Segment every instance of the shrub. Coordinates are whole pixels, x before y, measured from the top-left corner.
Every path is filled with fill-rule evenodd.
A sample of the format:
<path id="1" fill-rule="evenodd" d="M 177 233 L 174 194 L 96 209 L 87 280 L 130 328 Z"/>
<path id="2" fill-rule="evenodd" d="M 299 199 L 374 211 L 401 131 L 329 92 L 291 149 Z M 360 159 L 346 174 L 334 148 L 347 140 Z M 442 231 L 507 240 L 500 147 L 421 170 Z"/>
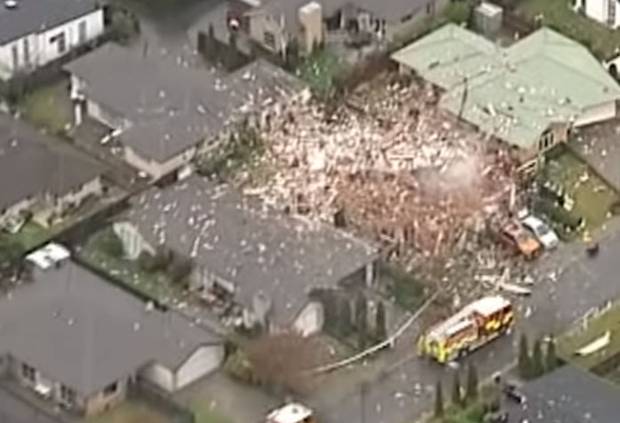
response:
<path id="1" fill-rule="evenodd" d="M 123 244 L 121 240 L 113 230 L 106 230 L 102 235 L 100 239 L 99 248 L 106 254 L 112 257 L 118 258 L 122 257 L 124 253 L 124 249 Z"/>

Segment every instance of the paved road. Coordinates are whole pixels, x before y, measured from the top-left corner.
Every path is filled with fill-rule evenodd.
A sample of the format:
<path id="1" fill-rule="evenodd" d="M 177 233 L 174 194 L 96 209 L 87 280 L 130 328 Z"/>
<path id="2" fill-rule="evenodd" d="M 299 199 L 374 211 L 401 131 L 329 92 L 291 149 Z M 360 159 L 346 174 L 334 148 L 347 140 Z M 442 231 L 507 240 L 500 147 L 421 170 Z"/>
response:
<path id="1" fill-rule="evenodd" d="M 537 285 L 533 296 L 519 304 L 521 318 L 515 333 L 525 330 L 531 338 L 551 333 L 558 333 L 591 309 L 620 296 L 620 261 L 620 231 L 616 230 L 601 243 L 601 251 L 598 257 L 593 259 L 586 257 L 582 246 L 578 244 L 566 245 L 553 254 L 542 259 L 533 270 L 536 274 Z M 441 378 L 449 390 L 453 370 L 416 358 L 406 346 L 401 346 L 401 350 L 392 354 L 383 365 L 383 373 L 379 372 L 372 378 L 365 395 L 364 418 L 362 412 L 360 388 L 348 389 L 349 394 L 340 395 L 330 392 L 331 386 L 327 385 L 313 402 L 327 423 L 351 422 L 374 423 L 400 423 L 413 422 L 432 407 L 434 383 Z M 503 369 L 515 359 L 515 345 L 517 336 L 513 335 L 501 339 L 473 354 L 469 359 L 475 361 L 483 378 Z"/>

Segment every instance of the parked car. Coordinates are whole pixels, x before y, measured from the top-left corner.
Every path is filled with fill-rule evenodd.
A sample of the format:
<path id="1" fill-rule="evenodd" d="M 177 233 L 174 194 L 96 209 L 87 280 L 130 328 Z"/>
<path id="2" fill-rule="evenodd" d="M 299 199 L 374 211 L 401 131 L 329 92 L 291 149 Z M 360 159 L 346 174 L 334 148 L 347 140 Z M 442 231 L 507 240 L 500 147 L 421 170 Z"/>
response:
<path id="1" fill-rule="evenodd" d="M 501 238 L 507 245 L 518 253 L 522 255 L 527 259 L 533 259 L 541 252 L 541 245 L 538 240 L 523 227 L 519 221 L 512 221 L 501 230 Z"/>
<path id="2" fill-rule="evenodd" d="M 532 233 L 542 245 L 546 249 L 550 250 L 556 248 L 559 243 L 559 239 L 556 233 L 541 219 L 533 215 L 529 215 L 521 221 L 522 225 Z"/>

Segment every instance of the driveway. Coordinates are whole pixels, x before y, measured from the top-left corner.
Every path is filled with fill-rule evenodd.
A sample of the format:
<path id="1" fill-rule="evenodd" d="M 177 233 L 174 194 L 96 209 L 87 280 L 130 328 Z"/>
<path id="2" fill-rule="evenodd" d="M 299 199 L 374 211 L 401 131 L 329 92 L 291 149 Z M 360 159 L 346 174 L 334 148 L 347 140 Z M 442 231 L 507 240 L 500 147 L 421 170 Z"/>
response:
<path id="1" fill-rule="evenodd" d="M 598 257 L 592 259 L 585 256 L 583 246 L 578 244 L 563 245 L 560 249 L 539 261 L 532 270 L 537 284 L 533 296 L 519 304 L 521 319 L 513 335 L 500 339 L 476 352 L 469 359 L 475 362 L 482 377 L 487 377 L 497 371 L 504 370 L 515 360 L 517 334 L 524 330 L 531 338 L 551 333 L 559 333 L 589 310 L 609 300 L 620 296 L 620 285 L 617 281 L 618 264 L 616 259 L 620 254 L 620 232 L 618 222 L 614 221 L 609 225 L 608 236 L 601 241 L 601 251 Z M 413 328 L 412 333 L 392 352 L 385 353 L 378 364 L 366 364 L 364 372 L 358 369 L 346 370 L 331 376 L 333 383 L 326 381 L 324 390 L 309 401 L 315 406 L 326 423 L 336 423 L 346 421 L 358 421 L 364 423 L 406 423 L 415 421 L 433 406 L 433 388 L 437 380 L 442 379 L 449 389 L 453 370 L 417 358 L 414 353 L 413 338 L 420 328 Z M 361 395 L 360 382 L 363 377 L 369 382 L 365 395 Z M 349 377 L 349 384 L 341 383 Z M 355 378 L 359 373 L 363 374 L 362 378 Z"/>

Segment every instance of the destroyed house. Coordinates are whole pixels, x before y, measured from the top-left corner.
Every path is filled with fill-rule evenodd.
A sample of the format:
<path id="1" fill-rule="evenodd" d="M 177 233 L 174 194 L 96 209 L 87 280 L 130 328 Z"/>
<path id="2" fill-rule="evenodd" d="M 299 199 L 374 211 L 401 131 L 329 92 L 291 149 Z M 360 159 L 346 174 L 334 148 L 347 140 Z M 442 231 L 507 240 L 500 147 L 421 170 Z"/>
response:
<path id="1" fill-rule="evenodd" d="M 114 230 L 123 241 L 127 255 L 136 260 L 144 250 L 154 255 L 158 248 L 165 247 L 191 258 L 195 266 L 190 283 L 202 292 L 204 298 L 215 306 L 223 301 L 222 309 L 238 310 L 221 316 L 235 324 L 250 327 L 257 325 L 273 330 L 293 327 L 305 335 L 321 331 L 324 319 L 322 306 L 309 298 L 314 289 L 335 289 L 345 286 L 371 284 L 374 280 L 374 264 L 377 258 L 376 251 L 361 241 L 334 229 L 282 214 L 255 200 L 244 196 L 225 185 L 220 185 L 194 176 L 176 185 L 162 190 L 152 189 L 136 198 L 130 211 L 114 225 Z"/>
<path id="2" fill-rule="evenodd" d="M 261 123 L 269 113 L 275 112 L 280 101 L 290 101 L 304 89 L 303 85 L 294 77 L 261 59 L 229 75 L 222 75 L 202 69 L 185 67 L 163 56 L 141 54 L 133 50 L 113 44 L 108 44 L 65 66 L 65 70 L 71 73 L 72 98 L 77 104 L 75 116 L 76 124 L 80 124 L 84 114 L 108 127 L 117 137 L 122 147 L 124 161 L 155 179 L 169 175 L 184 167 L 200 152 L 213 147 L 218 139 L 226 139 L 227 132 L 236 130 L 234 126 L 247 119 Z"/>
<path id="3" fill-rule="evenodd" d="M 108 409 L 123 400 L 136 383 L 149 383 L 171 392 L 184 387 L 218 367 L 224 356 L 223 345 L 220 338 L 177 313 L 153 308 L 116 286 L 69 260 L 65 260 L 45 269 L 34 267 L 32 279 L 0 298 L 0 375 L 17 380 L 24 389 L 31 389 L 44 399 L 79 414 L 92 415 Z"/>
<path id="4" fill-rule="evenodd" d="M 391 55 L 404 73 L 412 73 L 439 88 L 442 93 L 439 106 L 478 128 L 490 137 L 501 141 L 512 147 L 524 164 L 535 165 L 538 155 L 559 143 L 567 140 L 570 129 L 612 119 L 617 115 L 616 103 L 620 96 L 620 87 L 586 48 L 574 41 L 548 28 L 542 28 L 507 48 L 499 47 L 481 36 L 454 24 L 448 24 Z"/>
<path id="5" fill-rule="evenodd" d="M 31 214 L 36 222 L 45 226 L 62 217 L 70 209 L 78 206 L 90 196 L 97 196 L 103 192 L 102 169 L 98 164 L 88 157 L 80 154 L 64 142 L 39 132 L 34 127 L 7 114 L 0 113 L 0 226 L 26 213 Z"/>
<path id="6" fill-rule="evenodd" d="M 524 403 L 519 405 L 510 404 L 508 410 L 510 421 L 533 423 L 617 423 L 620 415 L 620 405 L 617 400 L 620 393 L 620 388 L 582 369 L 570 365 L 566 365 L 533 381 L 526 383 L 521 390 L 526 399 Z"/>

